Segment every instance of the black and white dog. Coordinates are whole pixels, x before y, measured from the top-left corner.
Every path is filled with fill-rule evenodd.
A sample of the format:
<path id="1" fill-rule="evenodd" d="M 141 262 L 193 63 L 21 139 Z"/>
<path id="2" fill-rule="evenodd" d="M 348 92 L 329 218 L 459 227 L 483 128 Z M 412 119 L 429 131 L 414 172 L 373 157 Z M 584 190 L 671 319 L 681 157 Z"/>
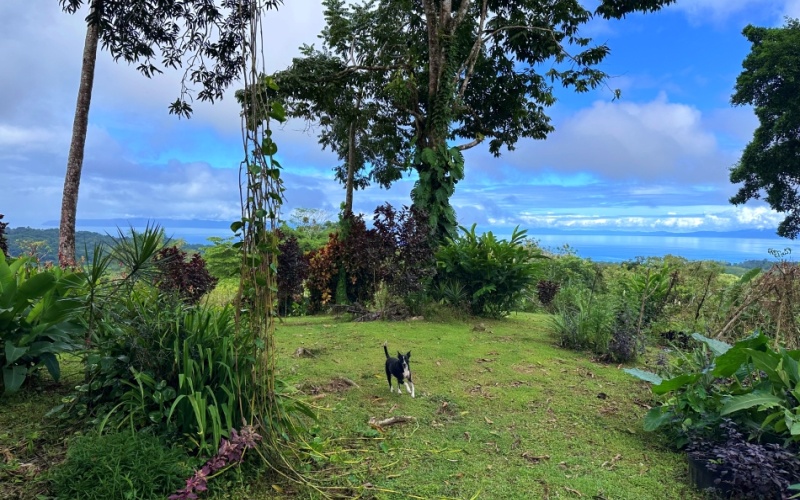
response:
<path id="1" fill-rule="evenodd" d="M 397 388 L 398 394 L 402 394 L 401 389 L 401 384 L 405 384 L 406 389 L 410 393 L 412 398 L 416 396 L 409 365 L 409 359 L 411 355 L 410 351 L 404 355 L 398 352 L 398 358 L 390 357 L 386 342 L 383 346 L 386 358 L 385 368 L 387 379 L 389 384 L 390 392 L 394 392 L 392 385 L 392 375 L 397 379 Z"/>

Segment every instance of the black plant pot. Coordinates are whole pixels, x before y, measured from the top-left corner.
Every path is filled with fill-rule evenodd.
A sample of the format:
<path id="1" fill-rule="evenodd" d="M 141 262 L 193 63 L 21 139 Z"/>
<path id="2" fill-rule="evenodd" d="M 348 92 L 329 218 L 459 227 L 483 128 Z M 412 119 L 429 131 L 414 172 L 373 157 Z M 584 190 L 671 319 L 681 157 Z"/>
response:
<path id="1" fill-rule="evenodd" d="M 704 458 L 696 458 L 688 454 L 688 467 L 690 480 L 693 486 L 700 490 L 712 490 L 715 495 L 722 498 L 731 498 L 734 492 L 732 485 L 724 481 L 723 475 L 721 470 L 712 470 L 708 468 L 708 460 Z"/>

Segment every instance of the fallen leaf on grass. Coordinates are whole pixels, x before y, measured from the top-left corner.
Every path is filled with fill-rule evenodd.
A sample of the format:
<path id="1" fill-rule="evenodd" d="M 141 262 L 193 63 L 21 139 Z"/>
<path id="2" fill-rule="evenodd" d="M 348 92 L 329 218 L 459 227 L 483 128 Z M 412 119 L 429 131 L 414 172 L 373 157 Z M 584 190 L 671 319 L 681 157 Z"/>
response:
<path id="1" fill-rule="evenodd" d="M 578 497 L 582 497 L 583 496 L 582 493 L 575 489 L 570 488 L 565 486 L 564 489 L 568 492 L 572 493 L 578 496 Z"/>
<path id="2" fill-rule="evenodd" d="M 549 460 L 550 456 L 545 454 L 543 455 L 534 455 L 529 452 L 524 452 L 521 456 L 526 459 L 530 462 L 537 464 L 545 460 Z"/>
<path id="3" fill-rule="evenodd" d="M 617 454 L 617 455 L 613 457 L 610 461 L 607 461 L 602 464 L 601 463 L 601 467 L 607 467 L 610 469 L 614 467 L 618 461 L 620 461 L 622 457 L 621 454 Z"/>
<path id="4" fill-rule="evenodd" d="M 487 417 L 484 417 L 486 423 L 492 425 L 490 424 L 494 424 L 494 422 Z"/>

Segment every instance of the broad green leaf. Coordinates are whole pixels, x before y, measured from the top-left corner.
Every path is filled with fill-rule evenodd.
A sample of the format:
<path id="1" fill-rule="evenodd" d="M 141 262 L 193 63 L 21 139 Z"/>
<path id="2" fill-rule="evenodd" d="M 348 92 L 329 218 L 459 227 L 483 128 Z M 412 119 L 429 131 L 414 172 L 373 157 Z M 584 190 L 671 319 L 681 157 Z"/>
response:
<path id="1" fill-rule="evenodd" d="M 6 340 L 5 345 L 5 362 L 7 366 L 15 362 L 20 358 L 25 355 L 28 351 L 28 347 L 19 347 L 15 346 L 12 342 Z"/>
<path id="2" fill-rule="evenodd" d="M 777 370 L 781 360 L 781 356 L 773 351 L 767 352 L 761 352 L 752 350 L 748 350 L 749 355 L 755 368 L 766 373 L 769 380 L 774 383 L 778 383 L 782 384 L 783 380 L 777 372 Z"/>
<path id="3" fill-rule="evenodd" d="M 729 350 L 732 346 L 724 342 L 706 337 L 698 333 L 693 333 L 692 336 L 695 340 L 705 343 L 709 348 L 716 356 L 720 356 Z"/>
<path id="4" fill-rule="evenodd" d="M 639 379 L 644 381 L 649 382 L 655 385 L 661 384 L 663 380 L 660 376 L 654 373 L 636 368 L 630 369 L 627 368 L 622 371 Z"/>
<path id="5" fill-rule="evenodd" d="M 53 288 L 56 282 L 55 276 L 49 272 L 43 272 L 33 276 L 29 279 L 23 282 L 19 287 L 17 291 L 18 296 L 16 300 L 33 300 L 43 297 L 49 290 Z"/>
<path id="6" fill-rule="evenodd" d="M 15 365 L 13 366 L 7 366 L 3 368 L 3 372 L 4 390 L 5 394 L 13 393 L 19 390 L 27 375 L 27 369 L 23 366 Z"/>
<path id="7" fill-rule="evenodd" d="M 671 420 L 673 416 L 671 412 L 665 411 L 664 407 L 655 407 L 648 411 L 644 419 L 644 430 L 650 432 L 656 430 L 666 423 Z"/>
<path id="8" fill-rule="evenodd" d="M 751 352 L 756 351 L 762 351 L 769 342 L 769 338 L 760 333 L 737 342 L 726 352 L 715 359 L 715 367 L 713 374 L 719 377 L 729 377 L 735 374 L 747 362 Z"/>
<path id="9" fill-rule="evenodd" d="M 662 381 L 660 384 L 652 386 L 651 389 L 654 394 L 664 394 L 690 384 L 694 382 L 701 377 L 701 374 L 694 373 L 696 374 L 686 374 Z"/>
<path id="10" fill-rule="evenodd" d="M 757 406 L 767 409 L 779 405 L 785 401 L 781 398 L 772 394 L 754 392 L 732 397 L 725 403 L 720 413 L 723 416 L 739 411 Z"/>
<path id="11" fill-rule="evenodd" d="M 59 362 L 56 356 L 49 352 L 44 352 L 40 358 L 42 363 L 43 363 L 54 380 L 58 381 L 61 375 Z"/>
<path id="12" fill-rule="evenodd" d="M 782 365 L 788 377 L 787 385 L 792 388 L 796 386 L 800 380 L 800 368 L 796 359 L 792 358 L 787 351 L 783 350 L 782 353 Z"/>

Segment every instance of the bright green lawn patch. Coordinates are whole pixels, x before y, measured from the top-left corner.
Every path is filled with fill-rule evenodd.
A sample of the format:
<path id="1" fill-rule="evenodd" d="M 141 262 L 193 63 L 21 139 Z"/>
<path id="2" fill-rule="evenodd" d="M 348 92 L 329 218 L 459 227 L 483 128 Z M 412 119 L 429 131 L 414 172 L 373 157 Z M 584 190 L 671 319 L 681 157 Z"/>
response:
<path id="1" fill-rule="evenodd" d="M 322 408 L 319 433 L 327 459 L 321 462 L 328 478 L 370 498 L 420 497 L 427 498 L 521 498 L 576 497 L 626 499 L 702 497 L 688 486 L 684 454 L 671 452 L 657 436 L 643 432 L 642 421 L 649 392 L 616 366 L 593 362 L 583 354 L 561 350 L 545 332 L 543 315 L 520 314 L 501 321 L 485 322 L 485 331 L 464 323 L 441 324 L 420 321 L 364 323 L 347 323 L 328 318 L 295 318 L 278 325 L 277 335 L 279 376 L 299 387 Z M 388 341 L 390 353 L 412 351 L 411 364 L 418 398 L 389 392 L 383 369 L 383 341 Z M 395 416 L 413 416 L 417 421 L 388 427 L 381 434 L 367 424 L 371 416 L 380 420 Z M 313 357 L 293 357 L 299 346 L 311 351 Z M 347 385 L 341 379 L 353 380 L 358 387 Z"/>

